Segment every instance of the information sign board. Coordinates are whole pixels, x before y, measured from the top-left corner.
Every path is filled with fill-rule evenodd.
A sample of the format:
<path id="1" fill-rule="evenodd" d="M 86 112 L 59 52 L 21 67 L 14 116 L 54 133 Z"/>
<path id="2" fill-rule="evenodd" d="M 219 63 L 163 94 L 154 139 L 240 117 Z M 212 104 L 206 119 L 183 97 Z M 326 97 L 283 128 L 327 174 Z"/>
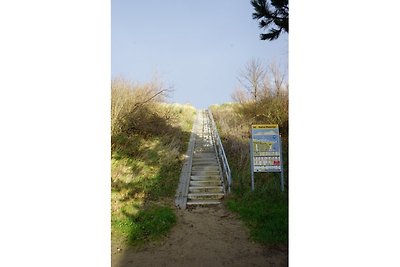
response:
<path id="1" fill-rule="evenodd" d="M 254 190 L 254 172 L 281 172 L 281 190 L 284 191 L 283 171 L 283 167 L 280 135 L 279 134 L 279 129 L 278 125 L 274 124 L 260 124 L 256 125 L 252 125 L 251 132 L 250 150 L 251 158 L 251 174 L 252 190 Z"/>
<path id="2" fill-rule="evenodd" d="M 279 129 L 278 125 L 252 125 L 252 136 L 253 156 L 254 172 L 262 172 L 277 171 L 281 171 L 281 158 L 280 154 L 279 133 Z"/>

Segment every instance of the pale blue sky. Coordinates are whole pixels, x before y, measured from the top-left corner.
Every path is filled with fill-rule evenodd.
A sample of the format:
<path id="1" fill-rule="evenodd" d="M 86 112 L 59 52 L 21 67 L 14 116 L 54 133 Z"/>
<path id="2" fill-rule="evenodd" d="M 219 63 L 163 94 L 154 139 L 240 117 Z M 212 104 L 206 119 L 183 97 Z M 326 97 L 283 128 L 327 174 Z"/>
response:
<path id="1" fill-rule="evenodd" d="M 112 65 L 112 77 L 122 76 L 130 80 L 142 82 L 150 80 L 156 72 L 166 84 L 172 85 L 174 90 L 170 102 L 190 103 L 198 108 L 205 108 L 212 104 L 227 102 L 231 101 L 231 95 L 238 83 L 237 76 L 246 63 L 253 58 L 259 59 L 266 65 L 274 61 L 279 64 L 282 70 L 287 72 L 288 50 L 288 35 L 285 34 L 273 42 L 259 40 L 260 29 L 257 22 L 251 16 L 253 9 L 249 0 L 215 0 L 197 1 L 171 0 L 167 1 L 159 0 L 112 0 Z"/>

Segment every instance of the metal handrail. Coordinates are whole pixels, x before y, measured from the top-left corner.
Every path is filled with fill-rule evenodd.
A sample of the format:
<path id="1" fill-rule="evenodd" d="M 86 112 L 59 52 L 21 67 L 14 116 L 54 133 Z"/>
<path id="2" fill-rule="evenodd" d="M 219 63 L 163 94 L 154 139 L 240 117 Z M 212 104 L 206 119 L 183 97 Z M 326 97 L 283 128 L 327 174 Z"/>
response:
<path id="1" fill-rule="evenodd" d="M 214 121 L 213 116 L 211 110 L 208 110 L 208 113 L 211 120 L 212 126 L 212 130 L 214 139 L 216 140 L 217 148 L 219 156 L 221 159 L 223 167 L 228 184 L 228 191 L 230 194 L 231 182 L 231 172 L 227 158 L 220 138 L 218 132 L 216 125 Z"/>

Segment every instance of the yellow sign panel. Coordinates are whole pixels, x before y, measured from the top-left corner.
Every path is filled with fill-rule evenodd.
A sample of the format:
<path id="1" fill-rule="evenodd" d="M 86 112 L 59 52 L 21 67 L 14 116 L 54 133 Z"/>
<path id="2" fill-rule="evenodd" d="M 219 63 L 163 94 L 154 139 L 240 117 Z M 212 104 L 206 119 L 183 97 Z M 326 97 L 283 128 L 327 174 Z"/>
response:
<path id="1" fill-rule="evenodd" d="M 276 124 L 261 124 L 257 125 L 252 125 L 252 128 L 255 129 L 265 129 L 278 128 L 278 125 Z"/>

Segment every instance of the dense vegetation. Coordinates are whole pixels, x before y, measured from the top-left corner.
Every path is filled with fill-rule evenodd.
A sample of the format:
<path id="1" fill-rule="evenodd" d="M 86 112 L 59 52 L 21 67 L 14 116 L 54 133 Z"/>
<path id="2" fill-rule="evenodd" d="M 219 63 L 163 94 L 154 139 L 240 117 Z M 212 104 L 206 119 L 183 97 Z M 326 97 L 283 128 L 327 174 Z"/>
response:
<path id="1" fill-rule="evenodd" d="M 238 212 L 249 228 L 253 239 L 265 244 L 287 244 L 288 236 L 288 180 L 288 87 L 283 78 L 274 68 L 266 70 L 256 61 L 251 61 L 242 76 L 244 86 L 233 94 L 234 103 L 215 105 L 211 107 L 232 172 L 232 189 L 233 193 L 226 203 L 231 210 Z M 280 184 L 279 173 L 255 173 L 255 191 L 251 193 L 250 153 L 249 144 L 251 124 L 278 124 L 282 135 L 283 157 L 285 188 L 285 192 L 280 192 Z"/>
<path id="2" fill-rule="evenodd" d="M 144 84 L 137 84 L 121 79 L 114 79 L 112 83 L 112 123 L 111 150 L 112 154 L 111 179 L 111 198 L 112 239 L 136 245 L 151 240 L 155 240 L 166 234 L 175 223 L 176 219 L 173 204 L 173 200 L 177 186 L 183 160 L 183 155 L 186 150 L 196 109 L 189 105 L 169 104 L 164 102 L 166 95 L 169 91 L 157 80 Z"/>

